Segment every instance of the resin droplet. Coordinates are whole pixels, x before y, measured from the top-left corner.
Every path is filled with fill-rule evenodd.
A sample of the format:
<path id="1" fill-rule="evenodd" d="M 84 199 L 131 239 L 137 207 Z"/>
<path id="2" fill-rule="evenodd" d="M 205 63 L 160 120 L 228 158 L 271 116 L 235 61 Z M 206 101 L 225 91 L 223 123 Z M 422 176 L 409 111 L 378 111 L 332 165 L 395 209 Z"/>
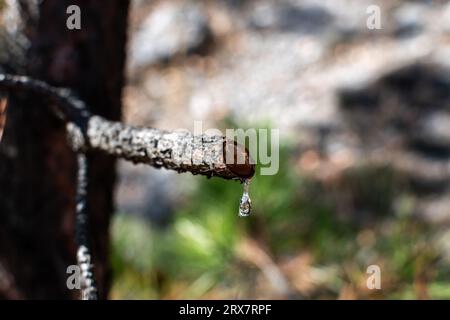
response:
<path id="1" fill-rule="evenodd" d="M 242 217 L 246 217 L 250 215 L 251 213 L 251 200 L 248 193 L 250 181 L 249 179 L 246 179 L 243 184 L 244 186 L 244 190 L 239 206 L 239 216 Z"/>

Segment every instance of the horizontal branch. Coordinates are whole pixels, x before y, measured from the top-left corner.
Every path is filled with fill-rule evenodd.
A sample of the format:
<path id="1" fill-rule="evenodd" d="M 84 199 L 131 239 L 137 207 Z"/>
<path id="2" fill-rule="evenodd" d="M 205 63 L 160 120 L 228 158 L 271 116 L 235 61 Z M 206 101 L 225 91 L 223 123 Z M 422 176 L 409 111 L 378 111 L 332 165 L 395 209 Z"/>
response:
<path id="1" fill-rule="evenodd" d="M 120 123 L 106 120 L 98 116 L 89 117 L 87 128 L 87 134 L 88 142 L 91 148 L 101 150 L 115 156 L 129 160 L 135 163 L 145 163 L 157 167 L 162 167 L 180 172 L 189 172 L 209 176 L 217 176 L 228 179 L 239 178 L 247 178 L 253 176 L 253 166 L 249 164 L 247 155 L 247 164 L 239 165 L 226 165 L 226 158 L 227 142 L 225 138 L 220 136 L 194 135 L 186 131 L 177 131 L 171 132 L 149 128 L 126 126 Z"/>
<path id="2" fill-rule="evenodd" d="M 180 172 L 189 172 L 210 177 L 216 176 L 228 179 L 243 179 L 253 177 L 255 166 L 251 163 L 248 151 L 242 146 L 221 136 L 195 135 L 185 131 L 176 131 L 172 132 L 149 128 L 128 126 L 121 123 L 107 120 L 99 116 L 91 115 L 84 103 L 72 95 L 69 90 L 52 87 L 44 82 L 21 76 L 0 75 L 0 88 L 29 90 L 47 97 L 55 102 L 57 107 L 56 111 L 60 118 L 67 122 L 68 135 L 73 149 L 86 151 L 90 149 L 100 150 L 114 156 L 138 163 L 144 163 L 156 167 L 162 167 Z M 229 158 L 234 159 L 230 164 Z"/>

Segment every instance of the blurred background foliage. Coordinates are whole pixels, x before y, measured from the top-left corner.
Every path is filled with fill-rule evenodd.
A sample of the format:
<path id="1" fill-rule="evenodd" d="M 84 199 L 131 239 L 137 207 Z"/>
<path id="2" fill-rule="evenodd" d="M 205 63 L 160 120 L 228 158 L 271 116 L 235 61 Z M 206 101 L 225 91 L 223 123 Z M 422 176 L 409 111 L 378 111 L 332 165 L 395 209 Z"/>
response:
<path id="1" fill-rule="evenodd" d="M 115 216 L 112 228 L 112 259 L 114 282 L 111 297 L 117 299 L 164 299 L 275 298 L 410 298 L 450 299 L 449 264 L 445 244 L 450 234 L 445 228 L 433 228 L 413 216 L 413 195 L 398 192 L 398 180 L 391 169 L 368 166 L 349 171 L 344 176 L 349 189 L 339 188 L 339 198 L 347 191 L 355 201 L 363 203 L 367 211 L 382 213 L 388 211 L 384 216 L 370 217 L 340 216 L 338 209 L 340 199 L 329 195 L 329 191 L 306 175 L 291 169 L 296 166 L 292 156 L 295 152 L 293 145 L 287 144 L 280 148 L 280 172 L 272 176 L 254 176 L 250 186 L 250 193 L 254 206 L 253 215 L 247 218 L 238 217 L 237 212 L 242 186 L 237 182 L 224 181 L 220 179 L 200 179 L 187 197 L 185 206 L 176 209 L 173 220 L 165 227 L 156 227 L 143 218 L 120 213 Z M 382 290 L 368 290 L 366 268 L 373 264 L 380 265 L 382 272 Z M 394 202 L 398 204 L 389 212 Z"/>
<path id="2" fill-rule="evenodd" d="M 450 233 L 448 228 L 450 200 L 450 88 L 448 56 L 450 49 L 450 5 L 447 1 L 353 0 L 314 1 L 310 0 L 207 1 L 172 0 L 168 1 L 134 1 L 131 16 L 128 74 L 129 81 L 125 89 L 125 120 L 130 123 L 173 129 L 181 127 L 191 129 L 193 121 L 202 120 L 204 128 L 280 128 L 280 171 L 274 176 L 254 176 L 249 188 L 255 211 L 249 218 L 238 218 L 238 206 L 243 187 L 235 182 L 173 174 L 140 166 L 132 167 L 123 163 L 119 166 L 120 180 L 117 196 L 118 210 L 112 225 L 113 299 L 217 298 L 336 299 L 446 299 L 450 298 Z M 366 283 L 370 264 L 381 268 L 381 290 L 368 290 Z M 366 25 L 369 5 L 379 5 L 382 29 L 370 30 Z"/>

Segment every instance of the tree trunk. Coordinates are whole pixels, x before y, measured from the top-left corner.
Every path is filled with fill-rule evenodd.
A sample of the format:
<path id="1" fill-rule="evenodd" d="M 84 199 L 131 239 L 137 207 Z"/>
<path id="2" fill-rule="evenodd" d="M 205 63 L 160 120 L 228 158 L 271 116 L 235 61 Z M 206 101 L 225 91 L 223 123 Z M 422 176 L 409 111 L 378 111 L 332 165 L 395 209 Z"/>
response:
<path id="1" fill-rule="evenodd" d="M 52 114 L 48 105 L 42 98 L 27 94 L 11 94 L 9 98 L 8 116 L 0 149 L 0 298 L 13 299 L 79 298 L 79 292 L 69 290 L 66 286 L 66 267 L 76 263 L 76 248 L 74 240 L 74 228 L 76 165 L 76 157 L 67 144 L 64 125 Z M 86 102 L 92 112 L 111 120 L 121 120 L 121 90 L 124 81 L 123 77 L 128 6 L 128 0 L 45 0 L 39 4 L 37 20 L 26 19 L 27 26 L 26 31 L 31 44 L 27 54 L 26 73 L 56 86 L 70 87 Z M 108 262 L 109 240 L 108 226 L 113 208 L 113 189 L 115 178 L 115 161 L 113 157 L 90 151 L 88 158 L 90 168 L 89 205 L 93 260 L 100 298 L 106 298 L 110 282 Z M 81 8 L 81 30 L 70 30 L 66 28 L 67 7 L 74 4 Z"/>

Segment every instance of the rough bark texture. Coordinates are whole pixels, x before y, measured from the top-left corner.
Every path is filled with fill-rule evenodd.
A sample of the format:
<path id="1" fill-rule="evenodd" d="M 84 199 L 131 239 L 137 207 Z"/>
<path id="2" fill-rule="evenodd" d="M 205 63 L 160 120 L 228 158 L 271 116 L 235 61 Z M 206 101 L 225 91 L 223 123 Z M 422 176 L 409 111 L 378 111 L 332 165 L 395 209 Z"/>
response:
<path id="1" fill-rule="evenodd" d="M 75 188 L 76 184 L 76 158 L 67 143 L 64 125 L 49 109 L 44 99 L 38 99 L 35 95 L 11 93 L 8 109 L 8 119 L 0 149 L 0 298 L 79 298 L 79 292 L 66 289 L 66 269 L 69 264 L 76 264 L 76 247 L 74 241 Z M 92 112 L 112 120 L 120 120 L 128 0 L 99 1 L 95 0 L 47 0 L 39 3 L 39 20 L 26 19 L 28 36 L 31 43 L 27 56 L 26 73 L 53 85 L 71 88 L 92 108 Z M 101 299 L 106 297 L 109 285 L 108 264 L 108 228 L 110 215 L 113 210 L 113 185 L 115 178 L 115 159 L 102 153 L 93 152 L 88 155 L 90 184 L 88 189 L 91 217 L 93 253 L 96 277 Z M 67 30 L 66 25 L 66 8 L 73 4 L 79 5 L 82 13 L 81 30 Z"/>
<path id="2" fill-rule="evenodd" d="M 227 179 L 243 179 L 252 177 L 254 173 L 254 166 L 251 162 L 248 150 L 234 141 L 228 140 L 222 136 L 194 135 L 186 131 L 178 131 L 172 132 L 149 128 L 128 126 L 121 123 L 107 120 L 101 116 L 92 115 L 84 102 L 76 97 L 67 89 L 53 87 L 42 81 L 23 76 L 19 76 L 0 74 L 0 89 L 7 90 L 14 92 L 23 91 L 35 94 L 42 99 L 46 99 L 55 103 L 54 113 L 67 124 L 68 136 L 72 148 L 76 151 L 100 150 L 108 154 L 138 163 L 145 163 L 155 167 L 162 167 L 182 172 L 205 175 L 209 177 L 216 176 Z"/>
<path id="3" fill-rule="evenodd" d="M 226 162 L 226 152 L 231 151 L 236 153 L 240 150 L 236 148 L 227 148 L 228 143 L 234 146 L 233 141 L 229 142 L 222 136 L 194 135 L 186 131 L 180 131 L 170 132 L 157 129 L 127 126 L 109 121 L 97 116 L 93 116 L 88 120 L 87 131 L 88 142 L 91 148 L 102 150 L 110 154 L 138 163 L 146 163 L 156 167 L 162 167 L 182 172 L 205 175 L 209 177 L 216 176 L 227 179 L 242 179 L 251 177 L 254 172 L 254 166 L 249 163 L 248 152 L 242 151 L 242 157 L 238 157 L 243 159 L 241 164 L 230 163 L 230 166 Z M 239 174 L 232 165 L 242 169 Z"/>
<path id="4" fill-rule="evenodd" d="M 77 157 L 78 166 L 77 173 L 76 213 L 76 225 L 75 229 L 76 235 L 76 242 L 78 247 L 77 252 L 77 262 L 81 270 L 80 283 L 81 294 L 83 300 L 98 300 L 98 292 L 96 282 L 94 277 L 91 252 L 90 247 L 91 247 L 89 231 L 89 215 L 87 199 L 88 189 L 88 165 L 85 153 L 79 153 Z"/>

